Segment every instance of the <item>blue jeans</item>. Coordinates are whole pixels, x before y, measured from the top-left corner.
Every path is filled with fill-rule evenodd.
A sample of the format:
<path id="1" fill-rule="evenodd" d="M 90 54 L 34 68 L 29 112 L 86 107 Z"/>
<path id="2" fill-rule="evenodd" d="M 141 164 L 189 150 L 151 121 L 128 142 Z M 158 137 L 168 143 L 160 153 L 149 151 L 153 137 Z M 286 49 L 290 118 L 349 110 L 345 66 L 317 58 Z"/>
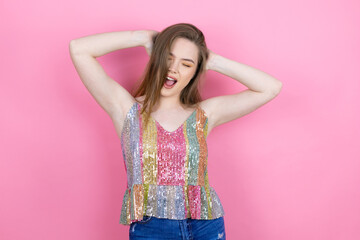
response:
<path id="1" fill-rule="evenodd" d="M 205 220 L 190 219 L 190 218 L 182 220 L 177 220 L 161 218 L 157 218 L 153 216 L 144 216 L 143 220 L 136 222 L 130 223 L 129 234 L 129 239 L 132 240 L 144 239 L 153 240 L 165 239 L 180 240 L 216 240 L 220 239 L 222 240 L 226 239 L 225 231 L 224 218 L 220 217 L 215 219 Z"/>

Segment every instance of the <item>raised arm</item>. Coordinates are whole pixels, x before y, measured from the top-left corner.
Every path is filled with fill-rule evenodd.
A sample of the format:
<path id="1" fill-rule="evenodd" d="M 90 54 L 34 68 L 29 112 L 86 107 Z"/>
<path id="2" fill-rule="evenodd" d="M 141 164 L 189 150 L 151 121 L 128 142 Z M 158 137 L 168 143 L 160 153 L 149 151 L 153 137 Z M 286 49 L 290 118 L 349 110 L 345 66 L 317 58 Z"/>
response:
<path id="1" fill-rule="evenodd" d="M 124 31 L 101 33 L 87 36 L 72 40 L 69 45 L 70 56 L 75 67 L 83 83 L 87 89 L 95 99 L 98 104 L 113 118 L 114 116 L 118 117 L 125 114 L 135 100 L 131 94 L 117 82 L 109 77 L 96 59 L 98 57 L 117 50 L 127 48 L 139 46 L 145 47 L 148 54 L 150 54 L 152 46 L 148 45 L 153 41 L 149 41 L 156 32 L 151 30 L 141 30 L 137 31 Z"/>
<path id="2" fill-rule="evenodd" d="M 206 67 L 207 71 L 210 69 L 216 71 L 236 80 L 249 88 L 238 93 L 230 95 L 219 96 L 207 99 L 201 102 L 203 109 L 208 114 L 209 129 L 219 125 L 239 118 L 255 110 L 266 103 L 270 101 L 278 95 L 282 87 L 282 82 L 281 82 L 272 76 L 262 71 L 250 66 L 228 59 L 209 50 L 210 54 Z"/>

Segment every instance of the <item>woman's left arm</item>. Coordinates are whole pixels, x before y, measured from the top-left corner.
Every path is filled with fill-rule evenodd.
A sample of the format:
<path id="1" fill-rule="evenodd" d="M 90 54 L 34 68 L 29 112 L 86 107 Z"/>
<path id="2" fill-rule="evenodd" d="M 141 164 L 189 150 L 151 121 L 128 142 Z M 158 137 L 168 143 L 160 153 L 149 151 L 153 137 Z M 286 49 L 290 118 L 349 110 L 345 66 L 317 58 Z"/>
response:
<path id="1" fill-rule="evenodd" d="M 208 115 L 210 124 L 214 127 L 229 121 L 234 120 L 251 112 L 273 99 L 278 95 L 282 87 L 282 82 L 270 75 L 253 67 L 228 59 L 209 50 L 209 57 L 206 65 L 206 69 L 218 72 L 238 81 L 249 88 L 236 94 L 220 96 L 207 99 L 202 102 L 202 104 Z"/>

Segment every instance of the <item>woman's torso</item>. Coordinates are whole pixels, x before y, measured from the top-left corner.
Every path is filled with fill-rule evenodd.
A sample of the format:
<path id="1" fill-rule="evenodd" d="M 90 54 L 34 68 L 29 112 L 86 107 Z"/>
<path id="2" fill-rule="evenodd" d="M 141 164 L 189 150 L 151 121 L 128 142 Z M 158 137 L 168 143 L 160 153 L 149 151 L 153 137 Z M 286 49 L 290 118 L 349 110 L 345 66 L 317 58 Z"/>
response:
<path id="1" fill-rule="evenodd" d="M 167 130 L 159 121 L 150 115 L 148 125 L 146 125 L 144 116 L 141 112 L 142 105 L 135 101 L 125 117 L 123 129 L 120 136 L 127 178 L 127 188 L 124 194 L 120 224 L 126 224 L 136 221 L 141 220 L 143 215 L 174 219 L 183 219 L 189 217 L 196 219 L 211 219 L 225 215 L 222 206 L 215 190 L 209 185 L 207 167 L 207 159 L 208 153 L 206 140 L 208 133 L 208 119 L 204 111 L 199 105 L 184 117 L 179 125 Z"/>

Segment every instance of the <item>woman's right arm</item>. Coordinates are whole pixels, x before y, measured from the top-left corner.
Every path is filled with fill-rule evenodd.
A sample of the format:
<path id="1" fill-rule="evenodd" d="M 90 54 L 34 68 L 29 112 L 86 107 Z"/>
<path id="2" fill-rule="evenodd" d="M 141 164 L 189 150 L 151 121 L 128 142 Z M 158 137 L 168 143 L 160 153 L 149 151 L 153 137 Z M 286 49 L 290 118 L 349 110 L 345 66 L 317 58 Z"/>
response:
<path id="1" fill-rule="evenodd" d="M 138 31 L 124 31 L 101 33 L 72 40 L 69 45 L 69 49 L 72 61 L 83 83 L 99 105 L 108 113 L 111 118 L 123 116 L 133 103 L 135 101 L 132 95 L 118 83 L 109 77 L 96 59 L 98 57 L 117 50 L 127 48 L 139 46 L 144 46 L 149 55 L 148 49 L 149 43 L 152 38 L 152 34 L 156 33 L 156 31 L 148 30 L 140 30 Z"/>

